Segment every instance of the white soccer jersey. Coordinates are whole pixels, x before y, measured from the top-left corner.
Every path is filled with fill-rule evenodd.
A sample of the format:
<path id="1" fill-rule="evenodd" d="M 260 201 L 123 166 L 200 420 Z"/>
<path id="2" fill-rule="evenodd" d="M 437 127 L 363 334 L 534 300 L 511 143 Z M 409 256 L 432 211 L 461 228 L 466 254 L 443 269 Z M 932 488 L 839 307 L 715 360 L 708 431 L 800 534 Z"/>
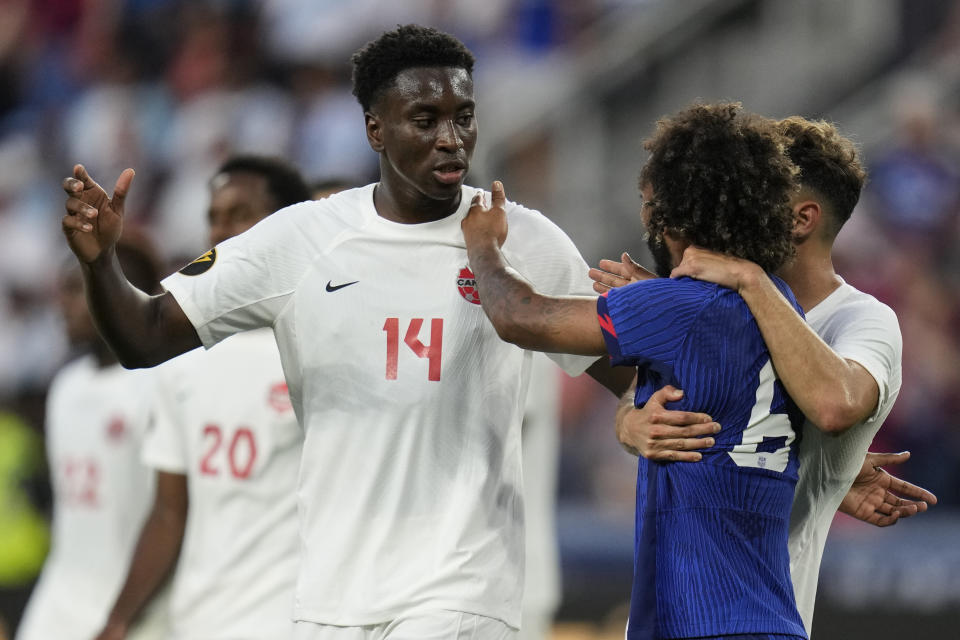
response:
<path id="1" fill-rule="evenodd" d="M 101 369 L 90 355 L 66 365 L 52 381 L 47 401 L 46 440 L 54 493 L 52 547 L 16 638 L 20 640 L 89 640 L 102 628 L 122 585 L 142 524 L 153 501 L 152 472 L 140 462 L 140 448 L 147 428 L 150 372 L 125 370 L 117 364 Z"/>
<path id="2" fill-rule="evenodd" d="M 789 543 L 792 576 L 798 608 L 808 633 L 811 629 L 819 570 L 827 534 L 836 511 L 860 470 L 866 453 L 877 431 L 891 410 L 901 387 L 902 340 L 896 315 L 889 307 L 843 282 L 839 288 L 805 314 L 807 321 L 823 340 L 842 357 L 859 363 L 875 378 L 879 389 L 879 400 L 875 412 L 865 421 L 854 426 L 839 436 L 826 435 L 809 422 L 805 424 L 799 451 L 800 470 L 791 517 Z"/>
<path id="3" fill-rule="evenodd" d="M 530 354 L 499 339 L 480 307 L 459 226 L 477 189 L 464 187 L 459 211 L 443 219 L 415 225 L 398 224 L 377 216 L 373 203 L 373 184 L 319 201 L 297 204 L 273 215 L 241 235 L 226 241 L 186 271 L 200 275 L 176 274 L 164 281 L 208 347 L 236 332 L 262 326 L 273 326 L 295 409 L 305 429 L 305 438 L 298 493 L 303 548 L 294 610 L 297 620 L 351 626 L 381 623 L 415 609 L 450 609 L 493 617 L 517 627 L 523 586 L 523 514 L 519 432 Z M 593 295 L 586 265 L 568 238 L 541 214 L 510 203 L 507 208 L 510 231 L 503 252 L 511 264 L 544 292 Z M 559 355 L 555 359 L 571 374 L 580 374 L 593 359 Z"/>
<path id="4" fill-rule="evenodd" d="M 172 589 L 170 607 L 171 635 L 179 640 L 254 640 L 290 637 L 293 632 L 292 615 L 299 543 L 296 513 L 296 483 L 302 439 L 287 390 L 274 337 L 269 330 L 260 330 L 233 337 L 209 352 L 193 351 L 158 368 L 157 420 L 144 446 L 144 462 L 159 470 L 187 475 L 190 511 Z"/>

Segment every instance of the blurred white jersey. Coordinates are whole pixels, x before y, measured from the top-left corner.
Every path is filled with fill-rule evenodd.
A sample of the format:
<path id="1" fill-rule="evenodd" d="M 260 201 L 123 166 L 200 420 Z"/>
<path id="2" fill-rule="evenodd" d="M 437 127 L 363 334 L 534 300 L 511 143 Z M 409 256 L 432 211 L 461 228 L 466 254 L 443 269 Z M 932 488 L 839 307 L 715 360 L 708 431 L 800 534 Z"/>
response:
<path id="1" fill-rule="evenodd" d="M 459 210 L 445 219 L 419 224 L 398 224 L 379 217 L 373 205 L 374 184 L 284 209 L 223 244 L 164 281 L 208 347 L 241 330 L 273 326 L 294 407 L 306 432 L 298 492 L 302 553 L 294 613 L 297 620 L 344 626 L 379 624 L 414 610 L 447 609 L 488 616 L 518 627 L 523 586 L 523 510 L 520 453 L 520 427 L 531 354 L 500 340 L 484 314 L 468 265 L 460 224 L 477 189 L 463 187 Z M 507 209 L 510 231 L 503 251 L 510 263 L 542 292 L 593 295 L 587 267 L 569 239 L 543 215 L 509 202 Z M 554 357 L 571 374 L 580 374 L 596 358 Z"/>
<path id="2" fill-rule="evenodd" d="M 560 449 L 560 379 L 557 367 L 543 354 L 534 353 L 527 399 L 522 426 L 522 459 L 524 487 L 526 541 L 525 545 L 526 575 L 520 636 L 521 640 L 542 640 L 549 638 L 554 613 L 561 597 L 560 563 L 556 525 L 557 478 Z"/>
<path id="3" fill-rule="evenodd" d="M 808 634 L 811 629 L 819 571 L 827 535 L 836 511 L 860 470 L 866 454 L 875 434 L 891 410 L 901 387 L 902 340 L 896 315 L 889 307 L 845 282 L 806 314 L 807 322 L 827 344 L 842 357 L 860 363 L 876 380 L 879 390 L 879 400 L 875 412 L 865 421 L 854 426 L 839 436 L 826 435 L 809 422 L 805 423 L 799 451 L 800 469 L 791 516 L 789 543 L 792 577 L 798 608 Z"/>
<path id="4" fill-rule="evenodd" d="M 149 420 L 150 371 L 128 371 L 116 364 L 101 369 L 90 355 L 67 364 L 52 381 L 47 400 L 46 441 L 54 495 L 51 550 L 16 637 L 20 640 L 89 640 L 100 631 L 121 588 L 142 526 L 153 500 L 153 473 L 140 462 L 140 451 Z M 148 610 L 147 617 L 160 615 L 162 607 Z M 160 620 L 147 621 L 148 626 L 156 626 Z"/>
<path id="5" fill-rule="evenodd" d="M 237 336 L 208 352 L 200 350 L 188 353 L 157 369 L 157 420 L 144 446 L 144 462 L 159 470 L 188 476 L 189 510 L 183 543 L 173 583 L 170 607 L 171 635 L 179 640 L 253 640 L 290 637 L 293 633 L 292 612 L 299 543 L 296 514 L 296 482 L 303 436 L 292 409 L 272 331 L 260 330 Z"/>

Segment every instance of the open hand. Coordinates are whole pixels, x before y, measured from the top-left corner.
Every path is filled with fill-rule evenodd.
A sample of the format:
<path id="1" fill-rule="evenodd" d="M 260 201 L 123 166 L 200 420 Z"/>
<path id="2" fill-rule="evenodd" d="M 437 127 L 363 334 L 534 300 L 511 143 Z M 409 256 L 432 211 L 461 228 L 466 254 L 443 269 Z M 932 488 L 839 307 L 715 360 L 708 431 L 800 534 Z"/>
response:
<path id="1" fill-rule="evenodd" d="M 598 293 L 604 293 L 610 289 L 621 287 L 638 281 L 656 278 L 656 274 L 649 271 L 633 260 L 629 253 L 623 252 L 619 262 L 602 258 L 597 268 L 591 268 L 588 273 L 589 277 L 594 280 L 593 289 Z"/>
<path id="2" fill-rule="evenodd" d="M 71 249 L 82 263 L 92 263 L 115 245 L 121 233 L 125 199 L 135 174 L 132 168 L 124 170 L 116 181 L 113 196 L 109 197 L 103 188 L 90 177 L 83 165 L 74 166 L 73 176 L 64 179 L 62 185 L 67 197 L 65 205 L 66 213 L 62 220 L 62 228 Z"/>
<path id="3" fill-rule="evenodd" d="M 927 510 L 928 504 L 936 504 L 937 500 L 935 495 L 924 489 L 891 475 L 880 467 L 891 464 L 901 464 L 909 459 L 911 453 L 905 452 L 895 454 L 867 452 L 866 456 L 860 472 L 842 502 L 838 510 L 862 521 L 881 527 L 893 525 L 901 518 L 909 517 Z"/>
<path id="4" fill-rule="evenodd" d="M 727 288 L 740 292 L 742 288 L 764 273 L 759 266 L 749 261 L 698 247 L 690 246 L 685 249 L 680 264 L 671 271 L 670 278 L 676 278 L 686 276 L 696 279 L 714 283 Z"/>
<path id="5" fill-rule="evenodd" d="M 701 459 L 703 455 L 694 450 L 712 447 L 715 442 L 712 436 L 721 429 L 708 414 L 670 410 L 664 406 L 669 402 L 679 401 L 683 396 L 683 391 L 667 385 L 654 393 L 641 409 L 632 408 L 624 412 L 618 412 L 616 423 L 617 438 L 628 452 L 656 461 L 676 461 L 695 462 Z"/>
<path id="6" fill-rule="evenodd" d="M 505 211 L 506 198 L 502 182 L 494 181 L 491 188 L 492 205 L 489 209 L 485 205 L 483 194 L 479 193 L 474 197 L 467 215 L 461 223 L 463 234 L 467 245 L 483 242 L 487 239 L 496 239 L 498 246 L 502 246 L 507 236 L 507 223 Z"/>

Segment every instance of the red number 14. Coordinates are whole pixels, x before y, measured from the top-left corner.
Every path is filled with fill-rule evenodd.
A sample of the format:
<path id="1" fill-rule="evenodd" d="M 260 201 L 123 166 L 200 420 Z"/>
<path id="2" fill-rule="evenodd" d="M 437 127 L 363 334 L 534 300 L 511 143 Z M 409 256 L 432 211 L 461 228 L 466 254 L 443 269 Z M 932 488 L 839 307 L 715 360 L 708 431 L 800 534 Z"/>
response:
<path id="1" fill-rule="evenodd" d="M 424 322 L 423 318 L 413 318 L 408 326 L 404 337 L 404 341 L 417 357 L 428 359 L 428 381 L 439 381 L 441 374 L 441 365 L 443 322 L 441 318 L 431 319 L 430 344 L 425 346 L 418 337 Z M 387 318 L 383 328 L 387 335 L 386 380 L 397 380 L 399 352 L 399 339 L 400 331 L 398 318 Z"/>

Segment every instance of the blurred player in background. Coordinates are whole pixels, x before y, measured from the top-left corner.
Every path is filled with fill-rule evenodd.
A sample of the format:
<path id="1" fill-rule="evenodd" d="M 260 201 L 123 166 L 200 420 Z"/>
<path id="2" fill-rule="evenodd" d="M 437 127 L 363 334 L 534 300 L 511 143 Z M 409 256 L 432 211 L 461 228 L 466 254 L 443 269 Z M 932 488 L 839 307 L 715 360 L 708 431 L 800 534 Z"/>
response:
<path id="1" fill-rule="evenodd" d="M 152 366 L 202 344 L 208 347 L 242 330 L 273 327 L 293 404 L 306 433 L 298 488 L 302 552 L 295 600 L 296 638 L 313 640 L 367 638 L 515 638 L 519 624 L 523 581 L 523 510 L 519 431 L 531 355 L 500 340 L 481 311 L 459 226 L 477 190 L 463 185 L 477 138 L 471 54 L 455 37 L 411 24 L 386 33 L 354 55 L 354 91 L 364 111 L 368 142 L 380 156 L 380 182 L 286 209 L 218 247 L 163 282 L 169 293 L 149 298 L 133 290 L 116 267 L 112 245 L 122 225 L 123 203 L 134 173 L 122 172 L 112 199 L 79 165 L 63 185 L 68 196 L 62 229 L 81 263 L 98 325 L 127 366 Z M 590 292 L 588 269 L 570 240 L 542 214 L 511 204 L 512 239 L 504 248 L 514 265 L 547 292 Z M 630 385 L 631 371 L 612 372 L 606 359 L 553 356 L 572 375 L 587 370 L 619 395 Z"/>
<path id="2" fill-rule="evenodd" d="M 838 508 L 855 517 L 883 527 L 927 508 L 926 501 L 937 502 L 932 494 L 885 474 L 880 465 L 904 462 L 909 454 L 867 454 L 872 439 L 892 408 L 900 388 L 902 341 L 896 315 L 889 307 L 846 283 L 834 270 L 831 253 L 837 235 L 854 210 L 866 178 L 854 144 L 829 123 L 811 121 L 795 116 L 777 122 L 777 126 L 789 140 L 788 154 L 800 170 L 800 189 L 793 197 L 795 258 L 779 272 L 806 311 L 806 323 L 799 318 L 756 264 L 696 248 L 688 249 L 672 277 L 690 276 L 732 288 L 743 296 L 759 325 L 780 378 L 807 418 L 800 447 L 800 472 L 790 523 L 791 571 L 798 605 L 807 631 L 811 630 L 818 574 L 829 526 Z M 653 460 L 695 460 L 703 440 L 690 439 L 683 416 L 665 409 L 666 400 L 676 400 L 675 389 L 668 389 L 651 405 L 619 416 L 618 432 L 625 445 Z M 643 276 L 626 256 L 619 263 L 604 261 L 600 270 L 591 270 L 601 292 Z M 653 435 L 653 413 L 659 423 Z"/>
<path id="3" fill-rule="evenodd" d="M 90 640 L 105 623 L 112 602 L 119 591 L 154 492 L 152 472 L 141 462 L 141 447 L 148 430 L 152 372 L 124 370 L 96 332 L 85 302 L 82 276 L 76 267 L 65 270 L 59 281 L 59 300 L 70 342 L 84 347 L 85 354 L 65 366 L 53 379 L 47 401 L 45 434 L 54 495 L 51 551 L 16 636 L 17 640 Z M 158 292 L 160 271 L 151 246 L 131 229 L 117 243 L 116 252 L 124 273 L 139 290 L 150 293 Z M 165 603 L 161 603 L 145 613 L 129 637 L 140 640 L 165 638 L 166 627 Z"/>
<path id="4" fill-rule="evenodd" d="M 560 563 L 556 528 L 557 478 L 560 450 L 560 380 L 557 366 L 542 354 L 537 353 L 533 356 L 529 386 L 522 424 L 522 466 L 524 486 L 526 574 L 520 632 L 520 640 L 545 640 L 549 637 L 554 615 L 561 598 Z"/>
<path id="5" fill-rule="evenodd" d="M 157 369 L 156 421 L 144 445 L 144 462 L 156 471 L 157 493 L 151 513 L 144 526 L 126 581 L 99 640 L 120 640 L 177 563 L 170 595 L 171 636 L 177 638 L 248 640 L 291 637 L 291 615 L 299 545 L 297 534 L 296 485 L 303 434 L 296 420 L 272 332 L 262 329 L 237 336 L 211 351 L 189 353 Z M 246 230 L 276 210 L 311 198 L 308 187 L 296 169 L 277 159 L 255 156 L 237 156 L 226 161 L 210 181 L 209 229 L 211 245 L 216 245 Z M 181 272 L 196 275 L 213 264 L 195 261 Z"/>
<path id="6" fill-rule="evenodd" d="M 462 224 L 468 252 L 484 301 L 484 309 L 503 338 L 528 349 L 586 354 L 610 354 L 614 363 L 638 366 L 637 405 L 665 384 L 687 384 L 680 409 L 712 412 L 722 427 L 699 465 L 660 465 L 640 458 L 637 489 L 635 565 L 627 638 L 806 638 L 790 582 L 787 530 L 797 471 L 795 432 L 800 418 L 777 379 L 764 341 L 742 299 L 728 289 L 690 279 L 655 278 L 610 291 L 608 296 L 578 298 L 543 295 L 508 267 L 499 247 L 508 235 L 502 185 L 495 184 L 491 210 L 477 203 Z M 780 268 L 791 254 L 789 193 L 795 188 L 796 168 L 784 154 L 784 139 L 769 121 L 742 113 L 737 104 L 695 105 L 659 122 L 655 135 L 644 144 L 651 156 L 641 171 L 644 222 L 650 234 L 659 274 L 678 264 L 683 250 L 693 242 L 759 261 L 768 272 Z M 775 280 L 775 289 L 791 300 L 792 295 L 783 281 Z"/>

